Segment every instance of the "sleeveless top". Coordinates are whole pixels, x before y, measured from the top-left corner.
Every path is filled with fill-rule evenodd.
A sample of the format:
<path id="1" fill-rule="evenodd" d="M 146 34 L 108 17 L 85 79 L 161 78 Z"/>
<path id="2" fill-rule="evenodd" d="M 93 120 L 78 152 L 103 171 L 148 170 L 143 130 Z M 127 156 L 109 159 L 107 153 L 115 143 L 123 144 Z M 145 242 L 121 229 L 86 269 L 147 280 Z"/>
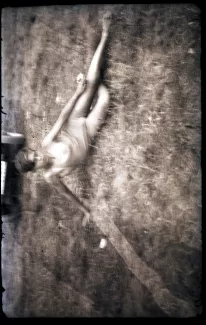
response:
<path id="1" fill-rule="evenodd" d="M 75 167 L 83 162 L 86 157 L 88 151 L 89 145 L 89 139 L 86 124 L 86 119 L 84 118 L 80 118 L 74 119 L 74 118 L 70 120 L 69 120 L 64 127 L 57 138 L 56 142 L 59 143 L 58 142 L 62 143 L 67 146 L 67 147 L 69 154 L 67 155 L 67 159 L 63 163 L 63 168 L 71 167 Z"/>

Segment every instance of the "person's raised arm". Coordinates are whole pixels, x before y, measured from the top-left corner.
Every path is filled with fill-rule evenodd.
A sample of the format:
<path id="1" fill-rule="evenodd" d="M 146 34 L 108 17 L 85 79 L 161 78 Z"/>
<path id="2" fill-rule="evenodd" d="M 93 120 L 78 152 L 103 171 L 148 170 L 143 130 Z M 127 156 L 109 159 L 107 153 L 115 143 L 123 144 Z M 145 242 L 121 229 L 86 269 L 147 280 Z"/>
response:
<path id="1" fill-rule="evenodd" d="M 44 176 L 45 180 L 59 191 L 64 197 L 68 199 L 78 208 L 85 214 L 85 217 L 83 221 L 83 225 L 85 225 L 90 218 L 90 212 L 88 208 L 71 192 L 67 186 L 63 183 L 58 175 L 52 175 L 51 173 L 47 172 Z"/>
<path id="2" fill-rule="evenodd" d="M 79 74 L 77 78 L 77 87 L 75 92 L 65 107 L 64 107 L 52 129 L 45 138 L 42 143 L 42 146 L 45 147 L 49 145 L 56 137 L 61 130 L 64 124 L 69 117 L 78 99 L 83 92 L 84 92 L 86 84 L 86 80 L 84 75 L 83 74 Z"/>

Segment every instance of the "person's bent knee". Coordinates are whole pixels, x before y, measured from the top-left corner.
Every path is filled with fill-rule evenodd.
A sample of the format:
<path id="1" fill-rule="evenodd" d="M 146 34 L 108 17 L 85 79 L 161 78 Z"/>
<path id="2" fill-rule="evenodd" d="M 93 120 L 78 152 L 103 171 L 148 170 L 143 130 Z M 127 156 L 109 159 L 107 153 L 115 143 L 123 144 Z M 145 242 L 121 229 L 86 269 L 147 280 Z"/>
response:
<path id="1" fill-rule="evenodd" d="M 98 94 L 100 95 L 106 93 L 108 93 L 108 90 L 105 85 L 101 83 L 98 88 Z"/>
<path id="2" fill-rule="evenodd" d="M 102 94 L 101 100 L 104 105 L 108 106 L 110 101 L 110 96 L 108 91 L 107 90 L 103 92 L 105 93 Z"/>
<path id="3" fill-rule="evenodd" d="M 99 85 L 99 78 L 87 78 L 86 80 L 87 84 L 86 89 L 89 89 L 96 90 Z"/>
<path id="4" fill-rule="evenodd" d="M 102 101 L 103 102 L 106 104 L 108 104 L 110 100 L 110 96 L 108 91 L 106 87 L 105 86 L 101 84 L 99 87 L 99 89 L 98 94 Z"/>

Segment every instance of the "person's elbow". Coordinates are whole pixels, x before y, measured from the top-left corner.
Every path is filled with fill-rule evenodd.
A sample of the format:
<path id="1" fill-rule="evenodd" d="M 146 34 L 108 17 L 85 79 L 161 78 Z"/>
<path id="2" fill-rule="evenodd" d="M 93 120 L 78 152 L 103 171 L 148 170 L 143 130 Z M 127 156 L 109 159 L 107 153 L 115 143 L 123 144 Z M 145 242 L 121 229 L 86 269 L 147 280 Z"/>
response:
<path id="1" fill-rule="evenodd" d="M 57 186 L 59 181 L 59 178 L 55 175 L 51 175 L 50 173 L 46 173 L 44 176 L 45 181 L 49 184 L 55 186 Z"/>

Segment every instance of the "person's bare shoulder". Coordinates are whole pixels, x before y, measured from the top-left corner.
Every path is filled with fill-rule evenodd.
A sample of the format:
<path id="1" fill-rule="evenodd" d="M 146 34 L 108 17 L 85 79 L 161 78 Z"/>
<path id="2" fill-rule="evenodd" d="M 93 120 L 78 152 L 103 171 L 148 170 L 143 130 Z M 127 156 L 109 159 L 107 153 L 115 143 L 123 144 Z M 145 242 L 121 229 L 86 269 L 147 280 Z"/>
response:
<path id="1" fill-rule="evenodd" d="M 69 175 L 74 169 L 73 167 L 69 167 L 62 169 L 59 173 L 60 178 L 62 178 Z"/>
<path id="2" fill-rule="evenodd" d="M 44 178 L 46 182 L 50 184 L 54 184 L 54 185 L 58 182 L 60 175 L 58 174 L 62 171 L 61 170 L 60 168 L 51 168 L 48 170 L 44 171 Z"/>
<path id="3" fill-rule="evenodd" d="M 41 146 L 43 150 L 47 150 L 50 145 L 51 145 L 52 141 L 51 136 L 48 134 L 44 139 L 41 144 Z"/>

